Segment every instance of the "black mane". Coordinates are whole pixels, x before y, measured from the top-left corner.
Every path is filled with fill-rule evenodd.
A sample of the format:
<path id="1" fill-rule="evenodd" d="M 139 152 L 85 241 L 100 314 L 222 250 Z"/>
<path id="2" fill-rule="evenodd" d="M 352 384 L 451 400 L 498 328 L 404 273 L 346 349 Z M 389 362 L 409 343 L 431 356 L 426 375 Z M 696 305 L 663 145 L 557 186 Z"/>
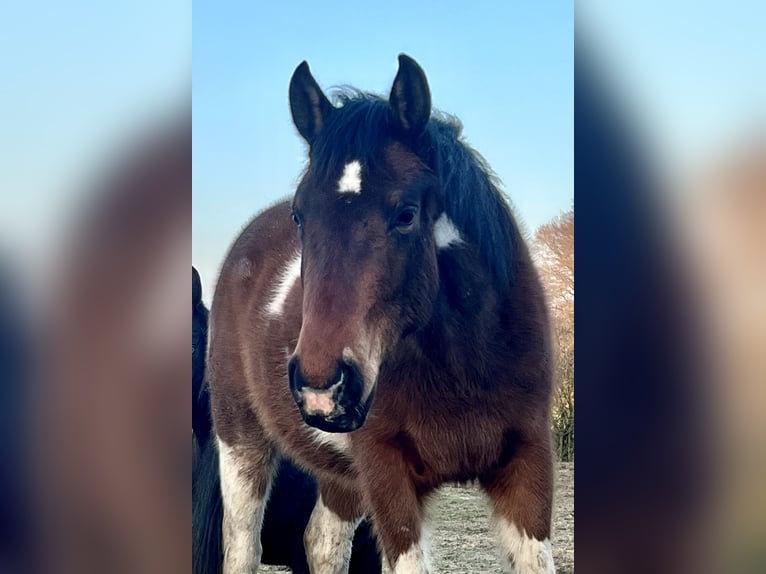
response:
<path id="1" fill-rule="evenodd" d="M 477 246 L 499 293 L 506 293 L 510 285 L 516 227 L 508 204 L 499 189 L 499 181 L 482 156 L 462 140 L 462 125 L 457 118 L 435 111 L 414 150 L 440 179 L 443 187 L 446 213 L 461 232 Z M 396 138 L 390 117 L 388 102 L 383 97 L 347 88 L 334 94 L 335 111 L 330 115 L 310 150 L 310 173 L 316 177 L 331 177 L 351 156 L 370 166 L 382 162 L 384 145 Z"/>

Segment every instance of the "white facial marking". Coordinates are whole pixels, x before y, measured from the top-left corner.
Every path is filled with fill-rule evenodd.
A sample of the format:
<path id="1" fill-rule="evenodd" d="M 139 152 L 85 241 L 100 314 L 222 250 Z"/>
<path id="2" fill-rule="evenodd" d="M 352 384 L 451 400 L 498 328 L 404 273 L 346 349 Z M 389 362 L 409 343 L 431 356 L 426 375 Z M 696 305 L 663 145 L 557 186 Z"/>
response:
<path id="1" fill-rule="evenodd" d="M 219 452 L 219 462 L 220 484 L 224 510 L 222 529 L 224 552 L 223 570 L 224 574 L 256 571 L 260 563 L 262 552 L 260 540 L 260 532 L 264 514 L 266 499 L 258 499 L 253 494 L 253 483 L 245 477 L 240 453 L 217 437 Z"/>
<path id="2" fill-rule="evenodd" d="M 344 193 L 361 194 L 361 164 L 357 159 L 346 164 L 342 175 L 338 182 L 338 193 Z"/>
<path id="3" fill-rule="evenodd" d="M 316 443 L 329 446 L 340 453 L 347 453 L 350 446 L 350 436 L 346 433 L 332 433 L 326 432 L 314 427 L 307 427 Z"/>
<path id="4" fill-rule="evenodd" d="M 333 398 L 333 392 L 330 390 L 319 390 L 303 389 L 302 394 L 304 410 L 308 414 L 320 414 L 328 417 L 333 411 L 335 407 L 335 402 Z"/>
<path id="5" fill-rule="evenodd" d="M 445 213 L 443 213 L 435 222 L 433 232 L 436 245 L 438 249 L 442 249 L 447 248 L 453 245 L 464 243 L 459 231 Z"/>
<path id="6" fill-rule="evenodd" d="M 550 541 L 546 539 L 541 541 L 527 536 L 526 531 L 520 531 L 516 525 L 503 518 L 495 518 L 493 525 L 499 539 L 504 556 L 510 563 L 510 573 L 515 574 L 555 574 L 555 570 Z"/>
<path id="7" fill-rule="evenodd" d="M 300 277 L 301 269 L 301 255 L 298 251 L 287 263 L 280 276 L 276 285 L 273 290 L 271 299 L 266 307 L 266 315 L 276 319 L 281 316 L 283 312 L 285 302 L 292 287 Z"/>
<path id="8" fill-rule="evenodd" d="M 348 566 L 351 554 L 353 534 L 361 518 L 355 521 L 346 522 L 325 506 L 320 494 L 317 500 L 316 504 L 304 533 L 304 543 L 308 564 L 312 574 L 342 574 L 348 572 Z"/>
<path id="9" fill-rule="evenodd" d="M 336 406 L 334 395 L 336 390 L 344 384 L 344 374 L 341 370 L 340 378 L 332 385 L 326 389 L 319 390 L 307 387 L 303 389 L 302 394 L 305 411 L 309 414 L 321 414 L 327 416 L 331 414 Z M 338 409 L 342 415 L 343 410 L 338 404 Z"/>

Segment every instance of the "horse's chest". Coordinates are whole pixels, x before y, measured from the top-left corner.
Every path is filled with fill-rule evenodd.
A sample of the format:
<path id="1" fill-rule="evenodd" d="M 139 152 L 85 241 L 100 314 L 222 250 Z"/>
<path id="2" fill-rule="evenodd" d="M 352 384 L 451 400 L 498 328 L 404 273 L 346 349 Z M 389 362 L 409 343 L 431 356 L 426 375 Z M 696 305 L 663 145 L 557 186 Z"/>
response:
<path id="1" fill-rule="evenodd" d="M 479 417 L 466 415 L 453 417 L 449 420 L 441 419 L 422 420 L 399 433 L 399 440 L 403 455 L 415 476 L 421 476 L 429 481 L 437 481 L 470 480 L 484 473 L 496 463 L 500 452 L 503 429 Z"/>

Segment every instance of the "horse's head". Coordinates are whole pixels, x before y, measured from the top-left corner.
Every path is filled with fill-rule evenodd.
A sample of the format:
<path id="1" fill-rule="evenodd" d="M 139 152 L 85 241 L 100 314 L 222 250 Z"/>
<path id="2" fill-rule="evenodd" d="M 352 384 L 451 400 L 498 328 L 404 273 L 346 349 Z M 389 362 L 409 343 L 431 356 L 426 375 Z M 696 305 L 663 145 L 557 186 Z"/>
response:
<path id="1" fill-rule="evenodd" d="M 288 366 L 290 387 L 307 423 L 329 432 L 350 432 L 364 423 L 381 366 L 400 340 L 429 322 L 438 290 L 437 249 L 448 243 L 461 241 L 458 233 L 443 213 L 440 181 L 426 164 L 427 126 L 431 113 L 431 99 L 426 77 L 415 61 L 401 54 L 397 73 L 388 101 L 368 96 L 349 98 L 342 107 L 334 107 L 318 86 L 304 61 L 295 71 L 290 84 L 290 105 L 295 126 L 309 145 L 309 164 L 293 199 L 293 216 L 302 246 L 302 273 L 303 291 L 302 324 L 297 346 Z"/>

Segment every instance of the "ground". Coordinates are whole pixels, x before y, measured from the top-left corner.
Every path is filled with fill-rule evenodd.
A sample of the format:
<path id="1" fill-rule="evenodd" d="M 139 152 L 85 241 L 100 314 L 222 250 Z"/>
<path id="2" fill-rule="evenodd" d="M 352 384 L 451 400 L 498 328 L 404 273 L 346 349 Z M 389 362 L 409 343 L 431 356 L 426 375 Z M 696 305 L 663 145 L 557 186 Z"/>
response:
<path id="1" fill-rule="evenodd" d="M 433 564 L 436 574 L 499 574 L 503 572 L 495 548 L 493 535 L 488 531 L 489 510 L 482 493 L 474 487 L 444 486 L 434 500 L 432 513 L 433 523 L 432 546 Z M 558 574 L 572 574 L 574 570 L 574 463 L 557 463 L 556 468 L 557 478 L 552 545 Z M 267 573 L 290 572 L 287 568 L 263 567 L 262 571 Z"/>

